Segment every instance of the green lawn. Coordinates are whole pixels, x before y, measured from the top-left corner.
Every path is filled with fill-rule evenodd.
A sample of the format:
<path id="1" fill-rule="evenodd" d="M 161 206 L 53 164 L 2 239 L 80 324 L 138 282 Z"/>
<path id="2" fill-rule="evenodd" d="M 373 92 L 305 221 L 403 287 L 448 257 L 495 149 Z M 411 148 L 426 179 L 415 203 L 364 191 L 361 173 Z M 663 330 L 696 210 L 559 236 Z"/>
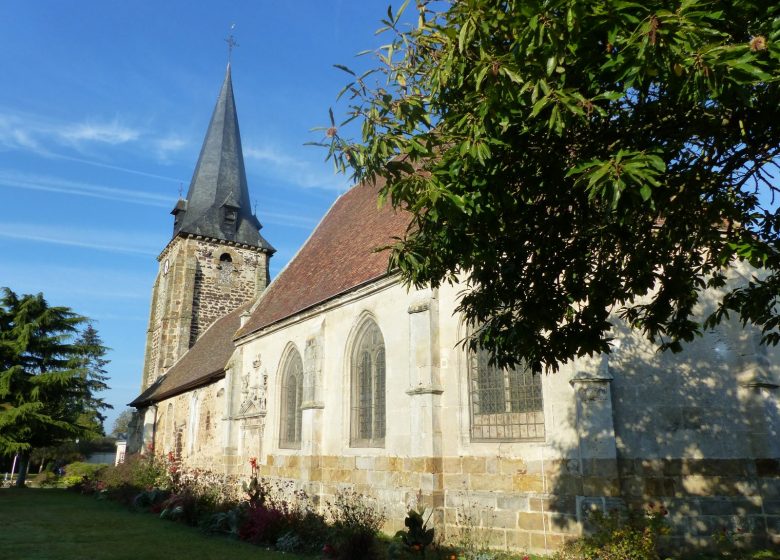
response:
<path id="1" fill-rule="evenodd" d="M 222 560 L 226 558 L 233 560 L 262 560 L 301 559 L 305 557 L 266 551 L 259 547 L 223 538 L 205 536 L 195 529 L 159 519 L 155 515 L 130 512 L 116 504 L 58 489 L 0 489 L 0 559 L 48 560 L 179 560 Z"/>

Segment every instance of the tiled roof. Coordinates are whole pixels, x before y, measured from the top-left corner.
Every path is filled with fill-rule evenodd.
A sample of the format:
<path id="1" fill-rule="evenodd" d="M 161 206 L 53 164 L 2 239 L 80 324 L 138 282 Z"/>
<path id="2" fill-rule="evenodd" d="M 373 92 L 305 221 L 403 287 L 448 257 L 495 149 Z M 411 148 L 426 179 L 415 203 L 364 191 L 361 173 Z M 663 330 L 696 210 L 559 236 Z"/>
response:
<path id="1" fill-rule="evenodd" d="M 378 180 L 376 184 L 362 183 L 353 187 L 336 201 L 302 248 L 260 297 L 249 319 L 236 335 L 240 338 L 368 282 L 385 276 L 388 271 L 388 251 L 375 251 L 380 247 L 390 244 L 394 237 L 403 237 L 411 218 L 410 213 L 394 210 L 389 202 L 378 208 L 378 191 L 382 184 Z"/>
<path id="2" fill-rule="evenodd" d="M 240 325 L 240 315 L 252 306 L 250 301 L 213 323 L 187 352 L 156 382 L 135 399 L 129 406 L 140 407 L 157 402 L 222 377 L 226 366 L 234 350 L 233 337 Z"/>

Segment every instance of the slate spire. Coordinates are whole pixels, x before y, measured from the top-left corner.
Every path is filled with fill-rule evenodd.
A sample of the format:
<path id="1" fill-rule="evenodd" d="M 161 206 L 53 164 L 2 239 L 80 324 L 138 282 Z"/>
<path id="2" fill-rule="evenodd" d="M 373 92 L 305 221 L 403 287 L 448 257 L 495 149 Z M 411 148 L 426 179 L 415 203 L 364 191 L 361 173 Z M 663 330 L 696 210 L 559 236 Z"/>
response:
<path id="1" fill-rule="evenodd" d="M 175 216 L 173 236 L 188 233 L 255 246 L 274 253 L 273 247 L 258 233 L 262 226 L 252 211 L 245 170 L 238 122 L 232 85 L 230 64 L 228 64 L 226 73 L 185 200 L 180 199 L 171 213 Z"/>

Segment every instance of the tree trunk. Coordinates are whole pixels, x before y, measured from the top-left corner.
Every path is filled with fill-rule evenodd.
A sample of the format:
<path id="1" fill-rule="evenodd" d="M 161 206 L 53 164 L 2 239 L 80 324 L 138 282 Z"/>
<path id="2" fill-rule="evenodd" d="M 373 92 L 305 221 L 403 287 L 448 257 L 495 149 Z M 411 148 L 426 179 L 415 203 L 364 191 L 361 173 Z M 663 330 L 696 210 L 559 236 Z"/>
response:
<path id="1" fill-rule="evenodd" d="M 15 486 L 19 488 L 25 487 L 25 483 L 29 464 L 30 452 L 24 452 L 19 455 L 18 474 Z"/>

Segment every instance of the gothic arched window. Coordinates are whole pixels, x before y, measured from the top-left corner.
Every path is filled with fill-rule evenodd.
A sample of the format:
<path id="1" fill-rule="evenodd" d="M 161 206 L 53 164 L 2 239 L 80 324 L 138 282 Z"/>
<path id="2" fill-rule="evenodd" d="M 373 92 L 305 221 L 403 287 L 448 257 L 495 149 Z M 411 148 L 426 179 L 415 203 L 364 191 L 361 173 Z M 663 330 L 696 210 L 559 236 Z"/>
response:
<path id="1" fill-rule="evenodd" d="M 303 366 L 300 354 L 296 349 L 292 349 L 285 362 L 282 376 L 281 405 L 280 447 L 284 448 L 299 449 L 301 444 L 301 430 L 302 412 L 301 408 L 303 379 Z"/>
<path id="2" fill-rule="evenodd" d="M 384 447 L 386 418 L 385 403 L 385 348 L 382 335 L 376 323 L 369 320 L 361 328 L 356 338 L 351 357 L 351 446 L 356 447 Z"/>
<path id="3" fill-rule="evenodd" d="M 481 348 L 477 353 L 470 355 L 469 383 L 471 414 L 471 439 L 475 441 L 494 440 L 508 441 L 537 440 L 545 437 L 541 379 L 540 373 L 535 375 L 521 363 L 512 368 L 500 368 L 490 364 L 490 352 Z"/>

